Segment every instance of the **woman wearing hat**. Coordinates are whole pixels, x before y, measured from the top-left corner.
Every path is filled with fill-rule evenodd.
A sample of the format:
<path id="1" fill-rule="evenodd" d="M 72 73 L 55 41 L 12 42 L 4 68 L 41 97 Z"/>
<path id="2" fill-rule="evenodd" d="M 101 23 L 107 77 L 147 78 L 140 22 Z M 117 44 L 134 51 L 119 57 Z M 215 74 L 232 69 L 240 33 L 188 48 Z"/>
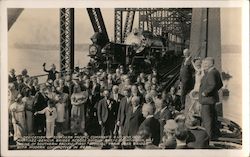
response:
<path id="1" fill-rule="evenodd" d="M 14 139 L 15 141 L 23 137 L 26 133 L 26 129 L 25 112 L 25 104 L 21 101 L 22 99 L 21 93 L 20 95 L 19 93 L 14 103 L 12 105 L 11 103 L 10 109 L 12 117 L 12 121 L 14 130 Z"/>

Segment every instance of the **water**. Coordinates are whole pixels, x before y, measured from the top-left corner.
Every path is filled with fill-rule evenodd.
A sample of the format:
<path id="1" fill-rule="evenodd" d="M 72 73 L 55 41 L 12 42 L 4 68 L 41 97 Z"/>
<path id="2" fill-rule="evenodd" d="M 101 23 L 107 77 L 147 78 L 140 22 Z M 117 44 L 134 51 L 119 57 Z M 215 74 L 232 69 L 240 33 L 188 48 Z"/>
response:
<path id="1" fill-rule="evenodd" d="M 50 65 L 54 63 L 56 65 L 58 72 L 60 68 L 59 61 L 60 63 L 60 55 L 59 50 L 43 50 L 25 49 L 21 49 L 11 48 L 9 52 L 9 65 L 9 69 L 13 68 L 16 70 L 16 74 L 20 74 L 25 67 L 28 71 L 28 75 L 32 76 L 37 75 L 46 74 L 43 70 L 43 63 L 46 63 L 46 68 L 50 70 Z M 84 49 L 83 51 L 79 50 L 80 51 L 75 51 L 75 66 L 79 66 L 83 67 L 87 65 L 89 58 L 87 55 L 89 53 L 84 53 Z M 44 82 L 48 76 L 44 76 L 39 79 L 40 82 Z"/>
<path id="2" fill-rule="evenodd" d="M 242 78 L 241 58 L 241 54 L 235 53 L 225 53 L 227 54 L 222 54 L 222 70 L 232 75 L 232 77 L 228 82 L 224 82 L 224 84 L 226 84 L 230 92 L 228 99 L 224 99 L 223 102 L 223 111 L 224 117 L 229 119 L 235 122 L 241 126 L 242 126 Z"/>
<path id="3" fill-rule="evenodd" d="M 242 127 L 242 102 L 241 98 L 242 96 L 241 92 L 242 86 L 241 81 L 242 77 L 241 70 L 241 54 L 236 52 L 232 52 L 223 53 L 222 49 L 222 70 L 233 76 L 228 82 L 224 82 L 227 86 L 230 92 L 230 96 L 226 99 L 223 100 L 223 109 L 224 117 L 229 119 L 237 123 Z M 16 69 L 16 73 L 18 74 L 25 68 L 27 69 L 30 76 L 44 74 L 42 67 L 43 63 L 46 62 L 47 64 L 47 69 L 53 62 L 59 70 L 59 50 L 45 50 L 25 49 L 9 48 L 9 69 L 12 68 Z M 75 53 L 75 66 L 79 66 L 81 67 L 86 66 L 89 60 L 87 51 L 88 47 L 87 46 L 81 50 L 77 50 Z"/>

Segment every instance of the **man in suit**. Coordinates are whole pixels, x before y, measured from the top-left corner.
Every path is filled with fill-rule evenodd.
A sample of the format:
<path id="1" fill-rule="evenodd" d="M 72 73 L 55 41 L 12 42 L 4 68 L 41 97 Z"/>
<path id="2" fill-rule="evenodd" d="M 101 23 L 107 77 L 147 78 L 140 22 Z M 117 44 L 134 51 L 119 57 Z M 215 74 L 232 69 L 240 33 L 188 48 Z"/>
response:
<path id="1" fill-rule="evenodd" d="M 140 125 L 144 119 L 144 118 L 142 114 L 142 107 L 140 105 L 140 98 L 137 96 L 133 96 L 131 100 L 131 104 L 133 105 L 129 107 L 128 114 L 126 117 L 124 129 L 124 131 L 123 135 L 126 136 L 135 136 L 137 133 Z"/>
<path id="2" fill-rule="evenodd" d="M 124 126 L 126 118 L 128 111 L 128 109 L 131 104 L 131 92 L 130 88 L 125 88 L 123 92 L 124 96 L 121 100 L 119 107 L 117 118 L 117 126 L 119 126 L 119 135 L 121 135 L 124 131 Z"/>
<path id="3" fill-rule="evenodd" d="M 162 101 L 164 100 L 160 99 L 162 100 L 156 102 L 159 103 L 155 105 L 158 106 L 156 105 L 160 106 L 160 110 L 159 111 L 155 113 L 154 117 L 159 121 L 160 125 L 160 139 L 162 140 L 164 129 L 164 127 L 166 123 L 166 121 L 172 118 L 172 114 L 168 107 L 168 104 Z"/>
<path id="4" fill-rule="evenodd" d="M 114 85 L 112 88 L 112 93 L 111 91 L 110 97 L 113 101 L 114 103 L 114 107 L 115 115 L 114 116 L 116 120 L 117 118 L 119 108 L 120 102 L 123 97 L 119 92 L 118 94 L 119 89 L 117 85 Z"/>
<path id="5" fill-rule="evenodd" d="M 167 97 L 168 97 L 168 99 L 171 107 L 172 106 L 175 110 L 180 111 L 184 109 L 183 107 L 182 109 L 181 100 L 181 99 L 179 95 L 177 95 L 177 90 L 174 86 L 172 87 L 171 87 Z"/>
<path id="6" fill-rule="evenodd" d="M 220 89 L 223 85 L 219 71 L 214 67 L 214 60 L 212 57 L 208 57 L 203 60 L 202 66 L 205 71 L 205 74 L 202 79 L 201 81 L 199 95 L 199 102 L 202 104 L 201 111 L 202 125 L 207 131 L 211 139 L 216 138 L 221 135 L 220 134 L 220 133 L 217 120 L 217 114 L 216 110 L 215 105 L 219 100 L 218 90 L 220 90 Z"/>
<path id="7" fill-rule="evenodd" d="M 185 57 L 180 70 L 180 75 L 181 91 L 181 99 L 182 109 L 185 105 L 185 103 L 186 95 L 193 89 L 194 85 L 194 80 L 193 76 L 194 70 L 191 63 L 191 58 L 190 54 L 189 49 L 184 49 L 183 52 L 184 57 Z"/>
<path id="8" fill-rule="evenodd" d="M 129 68 L 127 74 L 129 77 L 132 83 L 133 81 L 133 84 L 136 80 L 136 74 L 132 65 L 129 65 Z"/>
<path id="9" fill-rule="evenodd" d="M 112 136 L 113 134 L 114 129 L 115 125 L 115 121 L 114 114 L 115 116 L 114 108 L 114 104 L 113 100 L 110 99 L 109 91 L 106 88 L 103 93 L 104 97 L 104 98 L 99 101 L 97 113 L 99 125 L 101 126 L 101 136 Z"/>
<path id="10" fill-rule="evenodd" d="M 145 119 L 142 123 L 139 128 L 139 131 L 142 130 L 146 129 L 144 128 L 149 128 L 152 140 L 152 143 L 157 146 L 159 145 L 160 139 L 160 125 L 158 120 L 154 118 L 154 110 L 155 110 L 153 105 L 151 104 L 145 103 L 142 108 L 142 113 L 145 118 Z"/>
<path id="11" fill-rule="evenodd" d="M 136 85 L 132 85 L 131 88 L 131 94 L 132 96 L 136 96 L 140 98 L 140 102 L 138 103 L 142 104 L 143 102 L 143 96 L 139 91 Z"/>
<path id="12" fill-rule="evenodd" d="M 97 107 L 97 105 L 101 97 L 100 94 L 100 85 L 101 84 L 97 83 L 97 79 L 94 75 L 91 79 L 92 81 L 92 86 L 90 87 L 91 91 L 91 95 L 90 98 L 91 102 L 91 106 L 90 108 L 92 109 L 90 109 L 93 114 L 94 114 L 95 110 Z"/>
<path id="13" fill-rule="evenodd" d="M 120 70 L 121 69 L 117 68 L 115 74 L 113 76 L 114 83 L 115 85 L 119 85 L 121 82 L 121 75 Z"/>
<path id="14" fill-rule="evenodd" d="M 46 86 L 45 85 L 41 85 L 40 87 L 40 91 L 36 94 L 34 100 L 35 98 L 34 103 L 34 112 L 36 112 L 42 110 L 47 107 L 47 104 L 48 98 L 45 93 L 46 89 Z M 45 115 L 42 114 L 42 115 L 39 114 L 34 117 L 34 129 L 35 135 L 45 135 L 45 126 L 46 122 Z"/>

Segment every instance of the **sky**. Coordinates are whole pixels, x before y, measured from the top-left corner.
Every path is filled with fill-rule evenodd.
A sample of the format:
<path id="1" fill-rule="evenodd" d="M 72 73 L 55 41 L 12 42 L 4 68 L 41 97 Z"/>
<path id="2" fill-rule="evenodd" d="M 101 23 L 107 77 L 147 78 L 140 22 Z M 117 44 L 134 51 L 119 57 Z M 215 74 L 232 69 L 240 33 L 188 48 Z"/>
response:
<path id="1" fill-rule="evenodd" d="M 52 44 L 59 44 L 59 9 L 39 9 L 25 9 L 19 17 L 16 22 L 9 31 L 8 35 L 9 39 L 9 45 L 12 46 L 16 44 L 45 44 L 43 45 Z M 222 45 L 241 45 L 241 9 L 237 8 L 221 8 L 221 39 Z M 79 9 L 75 9 L 75 43 L 90 43 L 90 38 L 94 32 L 85 8 Z M 101 9 L 109 37 L 112 41 L 114 38 L 114 8 L 104 8 L 106 9 Z M 135 20 L 134 27 L 138 27 L 138 20 Z"/>

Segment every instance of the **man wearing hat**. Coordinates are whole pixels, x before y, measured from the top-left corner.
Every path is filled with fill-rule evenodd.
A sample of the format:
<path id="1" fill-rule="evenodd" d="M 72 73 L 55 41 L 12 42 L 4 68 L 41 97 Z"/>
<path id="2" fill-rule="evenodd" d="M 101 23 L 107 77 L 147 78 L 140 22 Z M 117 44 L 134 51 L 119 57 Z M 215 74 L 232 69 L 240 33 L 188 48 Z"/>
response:
<path id="1" fill-rule="evenodd" d="M 17 81 L 15 73 L 15 70 L 13 69 L 12 68 L 9 72 L 9 83 L 12 83 Z"/>
<path id="2" fill-rule="evenodd" d="M 162 148 L 167 149 L 175 149 L 177 144 L 176 142 L 175 135 L 175 130 L 177 127 L 177 122 L 176 124 L 175 120 L 171 119 L 169 120 L 167 120 L 165 125 L 164 126 L 164 131 L 166 136 L 162 138 L 163 143 L 161 145 Z"/>

